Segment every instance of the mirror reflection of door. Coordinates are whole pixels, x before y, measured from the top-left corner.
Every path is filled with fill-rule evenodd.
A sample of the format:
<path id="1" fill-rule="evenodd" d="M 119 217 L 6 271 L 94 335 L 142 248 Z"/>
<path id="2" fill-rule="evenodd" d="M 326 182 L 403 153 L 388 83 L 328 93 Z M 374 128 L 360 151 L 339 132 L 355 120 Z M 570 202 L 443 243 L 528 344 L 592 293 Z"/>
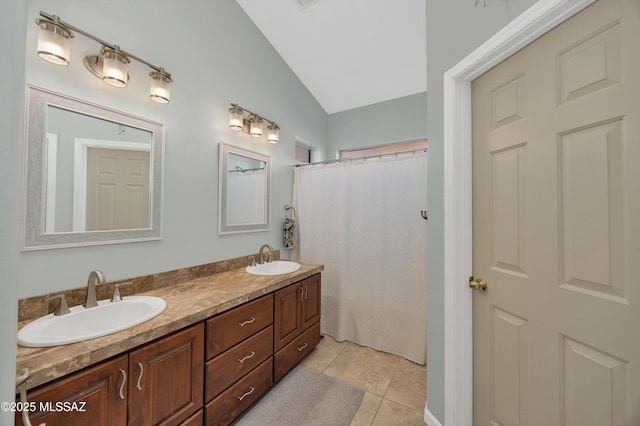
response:
<path id="1" fill-rule="evenodd" d="M 94 148 L 90 147 L 87 152 L 86 231 L 125 229 L 140 229 L 149 227 L 149 174 L 150 156 L 148 151 L 135 151 L 123 149 Z"/>

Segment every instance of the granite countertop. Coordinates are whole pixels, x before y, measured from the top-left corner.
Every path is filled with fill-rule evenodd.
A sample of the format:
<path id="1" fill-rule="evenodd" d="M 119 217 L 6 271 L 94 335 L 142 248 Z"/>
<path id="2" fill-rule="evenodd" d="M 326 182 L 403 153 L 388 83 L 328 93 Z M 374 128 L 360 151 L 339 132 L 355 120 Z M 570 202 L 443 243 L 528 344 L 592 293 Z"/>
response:
<path id="1" fill-rule="evenodd" d="M 164 288 L 148 291 L 141 294 L 163 298 L 167 303 L 167 308 L 162 314 L 146 322 L 128 329 L 105 336 L 72 344 L 42 348 L 17 347 L 17 375 L 27 368 L 31 371 L 26 387 L 30 389 L 130 350 L 190 325 L 195 324 L 217 314 L 318 273 L 325 268 L 321 265 L 307 264 L 301 263 L 301 268 L 297 271 L 289 274 L 274 276 L 257 276 L 248 274 L 244 269 L 237 269 L 199 278 Z M 26 325 L 28 321 L 19 322 L 19 328 Z"/>

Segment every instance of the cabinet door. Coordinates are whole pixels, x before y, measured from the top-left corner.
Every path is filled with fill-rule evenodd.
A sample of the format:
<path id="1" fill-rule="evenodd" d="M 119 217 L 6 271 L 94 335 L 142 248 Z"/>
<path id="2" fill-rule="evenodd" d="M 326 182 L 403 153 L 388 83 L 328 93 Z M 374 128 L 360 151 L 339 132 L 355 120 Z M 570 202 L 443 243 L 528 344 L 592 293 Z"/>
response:
<path id="1" fill-rule="evenodd" d="M 92 425 L 101 426 L 126 424 L 127 412 L 127 389 L 124 385 L 127 367 L 127 356 L 121 356 L 114 359 L 57 381 L 38 390 L 28 393 L 29 402 L 35 403 L 36 411 L 30 413 L 30 418 L 33 425 L 39 424 L 72 426 L 77 425 Z M 16 418 L 16 425 L 23 426 L 22 418 L 20 414 Z"/>
<path id="2" fill-rule="evenodd" d="M 302 309 L 302 330 L 306 330 L 312 325 L 320 319 L 320 311 L 321 307 L 320 303 L 321 287 L 321 281 L 320 274 L 317 274 L 306 279 L 301 282 L 301 286 L 303 294 Z"/>
<path id="3" fill-rule="evenodd" d="M 202 426 L 204 421 L 204 408 L 203 408 L 187 420 L 180 424 L 180 426 Z"/>
<path id="4" fill-rule="evenodd" d="M 197 412 L 203 406 L 204 344 L 204 324 L 198 324 L 146 346 L 129 354 L 129 425 L 176 425 Z"/>
<path id="5" fill-rule="evenodd" d="M 316 322 L 311 327 L 274 355 L 274 382 L 278 382 L 282 378 L 317 346 L 320 340 L 320 323 Z"/>
<path id="6" fill-rule="evenodd" d="M 302 289 L 298 282 L 275 292 L 274 307 L 274 351 L 278 350 L 291 341 L 301 333 L 301 307 Z"/>

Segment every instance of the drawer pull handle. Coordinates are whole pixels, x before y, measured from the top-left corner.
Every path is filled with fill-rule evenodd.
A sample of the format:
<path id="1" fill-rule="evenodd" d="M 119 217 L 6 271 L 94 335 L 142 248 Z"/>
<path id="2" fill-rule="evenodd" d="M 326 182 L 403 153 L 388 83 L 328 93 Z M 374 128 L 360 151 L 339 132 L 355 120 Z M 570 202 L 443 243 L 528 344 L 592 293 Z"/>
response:
<path id="1" fill-rule="evenodd" d="M 119 370 L 122 374 L 122 383 L 119 390 L 119 397 L 124 400 L 125 398 L 124 391 L 124 387 L 126 383 L 127 379 L 127 375 L 125 371 L 126 370 L 121 369 Z"/>
<path id="2" fill-rule="evenodd" d="M 303 350 L 308 347 L 308 343 L 304 343 L 300 348 L 297 348 L 297 349 L 299 352 Z"/>
<path id="3" fill-rule="evenodd" d="M 242 363 L 246 360 L 252 358 L 256 353 L 254 351 L 250 351 L 252 352 L 248 355 L 240 359 L 237 360 L 241 363 Z"/>
<path id="4" fill-rule="evenodd" d="M 251 323 L 255 322 L 256 318 L 254 317 L 249 318 L 251 319 L 238 323 L 239 326 L 242 327 L 247 324 L 251 324 Z"/>
<path id="5" fill-rule="evenodd" d="M 140 370 L 140 374 L 137 381 L 136 388 L 141 391 L 142 391 L 141 384 L 141 380 L 143 376 L 144 370 L 143 365 L 139 362 L 137 362 L 138 367 L 139 365 Z"/>
<path id="6" fill-rule="evenodd" d="M 254 392 L 255 388 L 254 387 L 250 387 L 250 390 L 241 396 L 236 398 L 238 398 L 241 401 L 247 396 Z"/>

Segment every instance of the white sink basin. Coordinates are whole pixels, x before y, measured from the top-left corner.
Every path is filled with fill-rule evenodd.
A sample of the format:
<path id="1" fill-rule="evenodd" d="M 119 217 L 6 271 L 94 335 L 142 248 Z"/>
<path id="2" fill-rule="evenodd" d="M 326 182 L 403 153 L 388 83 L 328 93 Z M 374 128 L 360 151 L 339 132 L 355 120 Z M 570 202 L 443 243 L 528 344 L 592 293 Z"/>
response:
<path id="1" fill-rule="evenodd" d="M 301 266 L 296 262 L 290 261 L 276 260 L 270 263 L 264 263 L 259 265 L 246 267 L 246 272 L 253 275 L 269 276 L 276 275 L 281 275 L 286 274 L 297 271 Z"/>
<path id="2" fill-rule="evenodd" d="M 47 347 L 67 344 L 91 339 L 120 331 L 134 326 L 154 318 L 165 310 L 166 302 L 161 298 L 150 296 L 126 296 L 119 302 L 112 303 L 108 300 L 99 301 L 98 306 L 87 309 L 80 305 L 70 308 L 70 313 L 65 315 L 57 316 L 50 314 L 35 320 L 18 331 L 18 344 L 29 347 Z"/>

